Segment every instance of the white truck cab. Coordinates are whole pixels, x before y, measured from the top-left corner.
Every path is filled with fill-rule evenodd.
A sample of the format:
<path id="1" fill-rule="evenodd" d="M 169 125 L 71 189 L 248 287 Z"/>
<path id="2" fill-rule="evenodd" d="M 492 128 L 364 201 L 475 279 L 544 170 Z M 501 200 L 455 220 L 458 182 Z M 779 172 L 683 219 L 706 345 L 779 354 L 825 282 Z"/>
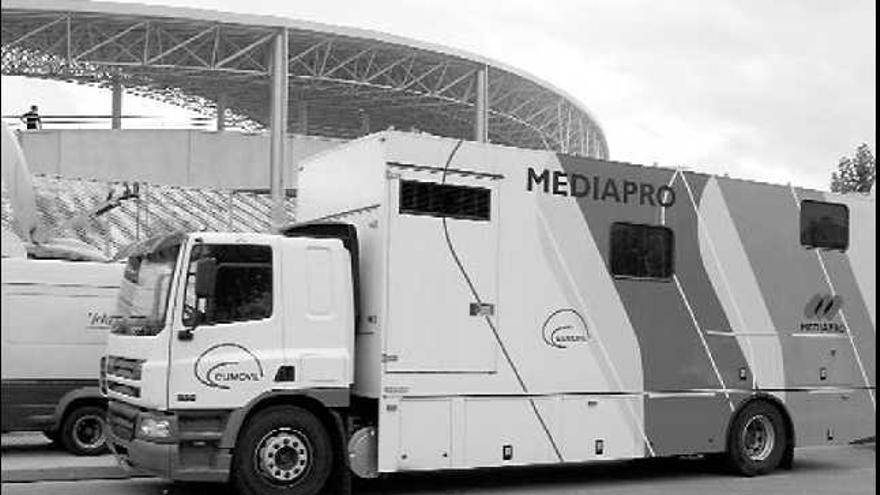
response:
<path id="1" fill-rule="evenodd" d="M 349 389 L 353 380 L 354 309 L 350 254 L 341 240 L 254 234 L 193 233 L 148 240 L 133 250 L 127 266 L 119 297 L 118 315 L 108 345 L 102 385 L 110 400 L 109 417 L 116 453 L 135 465 L 177 479 L 225 479 L 229 470 L 231 450 L 243 420 L 254 404 L 269 408 L 271 398 L 296 397 L 304 409 L 349 406 Z M 312 442 L 292 431 L 262 432 L 264 446 Z M 292 465 L 279 470 L 280 479 L 297 477 L 302 466 Z M 314 427 L 327 431 L 334 428 L 331 417 Z M 306 458 L 290 450 L 292 457 Z"/>

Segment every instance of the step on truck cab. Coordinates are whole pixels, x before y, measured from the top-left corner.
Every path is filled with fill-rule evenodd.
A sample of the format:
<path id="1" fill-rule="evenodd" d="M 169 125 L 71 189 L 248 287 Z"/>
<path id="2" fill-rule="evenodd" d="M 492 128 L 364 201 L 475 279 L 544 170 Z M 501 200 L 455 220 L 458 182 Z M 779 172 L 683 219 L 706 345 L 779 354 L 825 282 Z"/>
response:
<path id="1" fill-rule="evenodd" d="M 712 453 L 724 454 L 736 472 L 751 476 L 792 465 L 794 446 L 842 444 L 874 434 L 875 377 L 873 200 L 655 167 L 648 167 L 397 132 L 381 132 L 311 157 L 299 169 L 297 223 L 276 234 L 183 233 L 145 242 L 132 252 L 120 292 L 120 314 L 108 341 L 102 384 L 109 399 L 110 442 L 123 463 L 175 480 L 234 481 L 243 494 L 316 493 L 332 481 L 342 489 L 350 472 L 365 478 L 393 472 L 571 463 Z"/>

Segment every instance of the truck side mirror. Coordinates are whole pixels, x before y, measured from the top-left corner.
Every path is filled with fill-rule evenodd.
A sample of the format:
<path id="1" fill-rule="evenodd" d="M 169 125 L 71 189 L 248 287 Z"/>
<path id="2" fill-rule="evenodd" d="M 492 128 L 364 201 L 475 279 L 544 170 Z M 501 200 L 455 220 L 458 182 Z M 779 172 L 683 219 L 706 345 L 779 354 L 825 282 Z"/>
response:
<path id="1" fill-rule="evenodd" d="M 198 311 L 198 300 L 206 299 L 209 300 L 214 297 L 215 292 L 217 269 L 217 263 L 215 258 L 203 258 L 196 261 L 194 290 L 196 299 L 196 307 L 191 308 L 192 312 L 191 316 L 184 316 L 184 321 L 188 323 L 189 327 L 178 331 L 178 340 L 188 341 L 192 340 L 194 331 L 199 324 L 204 322 L 204 315 Z"/>
<path id="2" fill-rule="evenodd" d="M 204 258 L 197 261 L 196 266 L 195 294 L 197 298 L 205 298 L 209 299 L 213 297 L 215 292 L 215 288 L 217 271 L 217 263 L 215 258 Z"/>

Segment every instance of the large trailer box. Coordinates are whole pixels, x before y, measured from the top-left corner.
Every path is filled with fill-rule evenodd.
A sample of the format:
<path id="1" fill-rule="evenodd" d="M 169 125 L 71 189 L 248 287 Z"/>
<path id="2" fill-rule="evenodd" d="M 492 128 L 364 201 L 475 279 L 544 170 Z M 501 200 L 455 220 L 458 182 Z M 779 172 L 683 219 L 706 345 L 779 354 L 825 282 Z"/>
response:
<path id="1" fill-rule="evenodd" d="M 357 331 L 354 393 L 379 400 L 379 470 L 389 471 L 582 461 L 724 450 L 732 414 L 757 392 L 772 396 L 787 407 L 798 446 L 845 442 L 874 434 L 875 346 L 874 203 L 871 199 L 706 175 L 689 171 L 611 162 L 389 131 L 355 141 L 307 160 L 300 169 L 298 221 L 337 221 L 356 224 L 360 238 L 361 319 Z M 809 222 L 839 222 L 828 229 Z"/>

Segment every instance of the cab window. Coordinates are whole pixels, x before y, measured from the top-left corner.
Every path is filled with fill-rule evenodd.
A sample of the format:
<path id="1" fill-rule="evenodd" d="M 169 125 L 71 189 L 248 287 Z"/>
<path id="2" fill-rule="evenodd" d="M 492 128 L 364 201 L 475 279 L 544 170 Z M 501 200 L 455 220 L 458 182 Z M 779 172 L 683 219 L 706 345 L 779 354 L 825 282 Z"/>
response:
<path id="1" fill-rule="evenodd" d="M 239 244 L 199 244 L 193 248 L 189 261 L 184 303 L 184 324 L 189 325 L 196 323 L 205 325 L 265 319 L 271 316 L 273 307 L 272 262 L 272 251 L 270 246 Z M 195 279 L 196 263 L 202 258 L 213 258 L 217 265 L 214 297 L 206 301 L 195 301 Z"/>

